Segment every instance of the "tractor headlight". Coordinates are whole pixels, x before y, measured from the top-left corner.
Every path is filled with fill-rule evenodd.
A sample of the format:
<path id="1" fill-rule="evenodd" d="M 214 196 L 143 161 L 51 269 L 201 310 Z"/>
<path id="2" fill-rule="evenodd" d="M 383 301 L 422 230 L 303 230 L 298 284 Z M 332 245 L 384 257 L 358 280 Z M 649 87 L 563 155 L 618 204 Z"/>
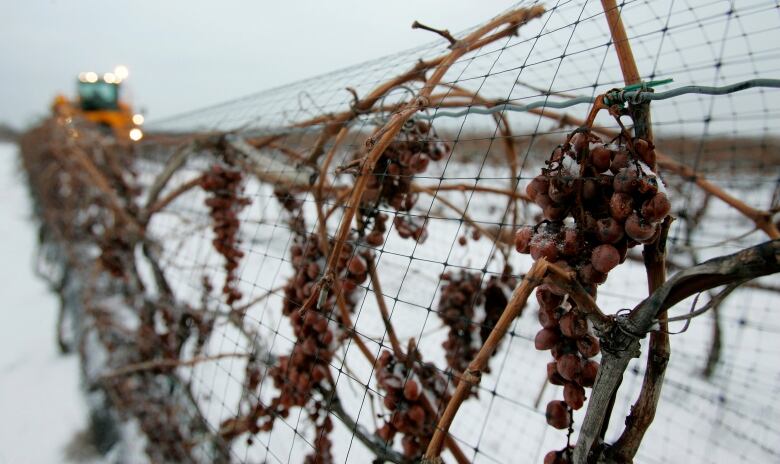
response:
<path id="1" fill-rule="evenodd" d="M 136 125 L 142 125 L 144 122 L 144 116 L 141 114 L 136 114 L 132 116 L 132 122 Z"/>
<path id="2" fill-rule="evenodd" d="M 143 133 L 141 129 L 137 128 L 134 128 L 129 131 L 129 136 L 131 140 L 135 141 L 139 141 L 143 137 Z"/>
<path id="3" fill-rule="evenodd" d="M 118 82 L 127 79 L 128 75 L 129 75 L 129 71 L 127 67 L 123 65 L 119 65 L 117 66 L 116 66 L 113 73 L 117 79 Z"/>

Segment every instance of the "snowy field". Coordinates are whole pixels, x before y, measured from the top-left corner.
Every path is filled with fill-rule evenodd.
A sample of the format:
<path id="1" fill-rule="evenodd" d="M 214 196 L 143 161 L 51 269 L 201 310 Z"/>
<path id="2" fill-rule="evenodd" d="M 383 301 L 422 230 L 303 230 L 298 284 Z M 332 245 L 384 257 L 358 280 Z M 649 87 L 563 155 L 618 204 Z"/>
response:
<path id="1" fill-rule="evenodd" d="M 87 410 L 79 385 L 79 363 L 76 355 L 61 356 L 56 343 L 57 297 L 49 291 L 44 281 L 34 275 L 32 264 L 36 249 L 37 228 L 32 219 L 32 211 L 22 173 L 18 168 L 17 149 L 15 145 L 0 143 L 0 236 L 4 237 L 0 244 L 0 279 L 4 303 L 0 325 L 0 464 L 66 462 L 66 447 L 87 424 Z"/>

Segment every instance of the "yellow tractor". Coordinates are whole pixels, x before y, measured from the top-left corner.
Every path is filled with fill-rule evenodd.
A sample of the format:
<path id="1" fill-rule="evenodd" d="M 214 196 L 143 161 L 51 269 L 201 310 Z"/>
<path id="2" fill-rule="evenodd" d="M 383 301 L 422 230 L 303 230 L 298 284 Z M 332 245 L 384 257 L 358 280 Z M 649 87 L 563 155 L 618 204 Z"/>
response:
<path id="1" fill-rule="evenodd" d="M 121 100 L 119 95 L 121 83 L 128 75 L 127 67 L 119 66 L 111 73 L 105 73 L 102 77 L 94 72 L 84 72 L 79 74 L 77 86 L 78 92 L 78 100 L 75 104 L 62 95 L 56 97 L 52 107 L 55 114 L 65 111 L 72 114 L 76 114 L 91 122 L 95 123 L 99 128 L 121 140 L 139 141 L 143 136 L 143 132 L 140 127 L 144 121 L 143 115 L 133 113 L 131 106 L 126 102 Z"/>

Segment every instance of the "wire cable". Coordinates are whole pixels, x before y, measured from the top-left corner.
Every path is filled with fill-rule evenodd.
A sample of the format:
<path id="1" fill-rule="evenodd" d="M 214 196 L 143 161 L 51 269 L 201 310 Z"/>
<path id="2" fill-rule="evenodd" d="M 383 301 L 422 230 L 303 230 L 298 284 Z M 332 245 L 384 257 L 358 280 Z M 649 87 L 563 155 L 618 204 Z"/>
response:
<path id="1" fill-rule="evenodd" d="M 713 95 L 725 95 L 753 88 L 780 88 L 780 79 L 761 78 L 718 87 L 691 85 L 663 92 L 656 93 L 651 90 L 642 89 L 638 90 L 619 90 L 608 92 L 609 101 L 613 104 L 626 102 L 639 103 L 664 100 L 688 94 Z M 471 114 L 490 115 L 504 111 L 517 112 L 527 112 L 533 109 L 542 108 L 562 109 L 582 104 L 592 104 L 596 99 L 588 96 L 582 96 L 562 101 L 550 101 L 546 99 L 527 104 L 501 104 L 487 108 L 481 107 L 471 107 L 458 111 L 438 111 L 434 114 L 417 116 L 419 119 L 430 120 L 446 117 L 451 118 L 458 118 Z"/>

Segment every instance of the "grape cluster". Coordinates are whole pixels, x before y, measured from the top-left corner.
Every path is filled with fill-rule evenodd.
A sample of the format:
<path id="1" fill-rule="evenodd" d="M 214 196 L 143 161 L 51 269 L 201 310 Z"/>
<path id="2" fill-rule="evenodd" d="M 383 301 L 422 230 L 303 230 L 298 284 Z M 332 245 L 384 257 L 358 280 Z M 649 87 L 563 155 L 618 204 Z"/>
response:
<path id="1" fill-rule="evenodd" d="M 117 228 L 110 228 L 105 231 L 102 236 L 98 237 L 98 242 L 101 252 L 99 258 L 102 267 L 114 277 L 120 277 L 124 276 L 125 270 L 129 268 L 130 264 L 126 262 L 128 257 L 132 256 L 133 244 L 127 239 L 126 234 L 122 234 Z"/>
<path id="2" fill-rule="evenodd" d="M 480 336 L 481 344 L 484 344 L 493 329 L 503 313 L 508 303 L 508 295 L 511 295 L 512 290 L 516 285 L 516 280 L 512 275 L 512 269 L 508 264 L 500 276 L 492 275 L 488 280 L 482 292 L 484 296 L 484 319 L 480 327 Z M 485 372 L 489 372 L 489 367 L 486 367 Z"/>
<path id="3" fill-rule="evenodd" d="M 288 216 L 287 221 L 293 234 L 300 236 L 302 236 L 306 234 L 304 217 L 301 210 L 303 206 L 303 202 L 295 197 L 293 193 L 283 188 L 278 187 L 274 189 L 273 194 L 284 210 L 288 212 Z"/>
<path id="4" fill-rule="evenodd" d="M 250 199 L 240 195 L 243 176 L 242 172 L 215 163 L 202 177 L 200 184 L 201 188 L 209 194 L 205 202 L 212 220 L 215 237 L 212 242 L 215 249 L 224 257 L 226 276 L 222 291 L 226 298 L 227 304 L 231 306 L 243 297 L 237 286 L 237 279 L 236 270 L 244 254 L 238 247 L 240 243 L 238 236 L 240 223 L 237 214 L 246 206 L 251 203 Z"/>
<path id="5" fill-rule="evenodd" d="M 336 462 L 333 456 L 332 449 L 332 442 L 329 435 L 333 428 L 333 422 L 329 415 L 329 411 L 321 401 L 315 404 L 313 412 L 309 414 L 309 419 L 315 426 L 315 438 L 313 442 L 314 453 L 307 455 L 304 459 L 304 464 L 332 464 Z"/>
<path id="6" fill-rule="evenodd" d="M 660 223 L 670 211 L 670 203 L 659 179 L 646 162 L 655 160 L 652 145 L 641 139 L 634 139 L 630 145 L 611 143 L 606 145 L 594 136 L 581 132 L 575 134 L 569 143 L 557 148 L 542 173 L 528 184 L 526 193 L 542 210 L 544 220 L 537 227 L 525 226 L 517 232 L 515 243 L 518 252 L 531 254 L 534 259 L 545 258 L 577 272 L 580 282 L 594 292 L 596 286 L 604 282 L 609 271 L 625 260 L 628 248 L 654 242 L 660 234 Z"/>
<path id="7" fill-rule="evenodd" d="M 318 290 L 317 283 L 326 263 L 319 241 L 319 236 L 313 234 L 306 236 L 297 236 L 291 250 L 294 274 L 287 282 L 284 289 L 285 296 L 282 311 L 289 318 L 297 341 L 290 355 L 280 357 L 278 365 L 270 371 L 281 393 L 283 406 L 287 407 L 304 405 L 311 395 L 311 391 L 328 377 L 328 367 L 336 348 L 336 343 L 339 336 L 336 332 L 338 326 L 329 324 L 331 317 L 340 322 L 336 308 L 336 292 L 332 291 L 320 306 L 313 305 L 301 315 L 300 308 Z M 337 272 L 341 286 L 341 293 L 348 308 L 353 309 L 352 296 L 358 285 L 366 281 L 368 249 L 353 255 L 352 245 L 344 244 L 337 265 Z"/>
<path id="8" fill-rule="evenodd" d="M 547 365 L 547 380 L 554 385 L 563 386 L 563 401 L 554 400 L 547 404 L 546 416 L 548 424 L 559 429 L 567 429 L 570 425 L 570 410 L 581 409 L 585 400 L 585 387 L 592 387 L 598 368 L 598 363 L 591 359 L 601 351 L 598 339 L 591 334 L 587 319 L 566 296 L 556 287 L 546 284 L 537 288 L 536 295 L 540 308 L 538 316 L 542 328 L 535 337 L 535 347 L 539 350 L 550 350 L 554 360 Z"/>
<path id="9" fill-rule="evenodd" d="M 388 217 L 385 213 L 379 213 L 373 216 L 373 223 L 370 232 L 364 237 L 364 241 L 369 245 L 375 247 L 380 247 L 384 242 L 384 237 L 387 230 L 386 224 Z"/>
<path id="10" fill-rule="evenodd" d="M 442 286 L 438 307 L 438 315 L 449 329 L 447 339 L 443 343 L 447 363 L 454 373 L 460 374 L 465 371 L 469 363 L 475 356 L 502 314 L 508 302 L 507 293 L 513 284 L 509 276 L 512 272 L 505 272 L 503 276 L 491 276 L 483 286 L 481 272 L 469 273 L 462 270 L 456 274 L 446 272 L 440 277 L 446 284 Z M 476 309 L 483 309 L 478 316 Z M 484 370 L 489 373 L 489 367 Z"/>
<path id="11" fill-rule="evenodd" d="M 462 269 L 458 274 L 445 273 L 440 277 L 446 283 L 441 289 L 438 310 L 438 315 L 449 329 L 447 338 L 443 343 L 447 364 L 455 373 L 459 374 L 465 371 L 470 361 L 476 354 L 478 350 L 476 343 L 477 334 L 475 321 L 475 307 L 482 303 L 481 286 L 482 274 L 477 272 L 468 273 Z"/>
<path id="12" fill-rule="evenodd" d="M 315 451 L 304 459 L 307 463 L 328 464 L 333 462 L 329 434 L 333 428 L 333 423 L 327 412 L 327 400 L 322 394 L 332 383 L 329 367 L 339 343 L 346 336 L 337 306 L 337 294 L 351 312 L 354 308 L 354 291 L 368 279 L 368 260 L 373 258 L 369 249 L 356 250 L 352 242 L 344 243 L 335 270 L 338 287 L 329 290 L 324 300 L 307 306 L 305 311 L 300 311 L 305 303 L 319 299 L 320 282 L 327 263 L 324 250 L 333 248 L 334 242 L 322 243 L 319 235 L 307 233 L 301 209 L 303 204 L 289 192 L 277 189 L 275 194 L 283 209 L 289 213 L 288 220 L 294 239 L 290 251 L 293 273 L 284 286 L 283 314 L 289 318 L 296 342 L 290 353 L 280 356 L 268 372 L 278 392 L 277 396 L 265 404 L 259 403 L 254 406 L 247 429 L 251 433 L 271 430 L 277 417 L 288 417 L 292 408 L 299 407 L 304 409 L 315 427 Z M 259 370 L 247 369 L 247 386 L 251 391 L 259 386 Z M 380 230 L 387 218 L 383 214 L 376 218 L 375 229 Z"/>
<path id="13" fill-rule="evenodd" d="M 399 134 L 396 140 L 386 149 L 377 162 L 361 199 L 361 206 L 365 211 L 372 212 L 379 205 L 385 205 L 399 212 L 410 212 L 418 200 L 419 195 L 411 190 L 413 176 L 425 172 L 431 160 L 439 161 L 449 153 L 448 145 L 439 141 L 431 126 L 424 121 L 410 121 Z M 406 214 L 396 216 L 393 222 L 401 238 L 411 238 L 421 243 L 427 238 L 424 221 Z"/>
<path id="14" fill-rule="evenodd" d="M 595 297 L 597 286 L 605 282 L 608 273 L 624 261 L 629 248 L 654 242 L 660 234 L 660 224 L 669 212 L 670 204 L 660 180 L 651 168 L 656 165 L 653 145 L 640 138 L 626 139 L 620 137 L 608 144 L 586 131 L 576 131 L 565 144 L 555 149 L 542 172 L 527 185 L 526 193 L 542 210 L 543 219 L 535 226 L 525 226 L 516 231 L 515 244 L 517 252 L 531 255 L 534 260 L 543 258 L 576 275 L 580 284 Z M 593 385 L 599 365 L 592 358 L 600 352 L 599 340 L 592 335 L 587 319 L 563 290 L 553 285 L 546 284 L 537 288 L 536 293 L 540 308 L 539 319 L 542 328 L 535 337 L 535 347 L 540 350 L 551 350 L 554 360 L 547 365 L 547 378 L 550 383 L 563 386 L 563 399 L 548 402 L 546 416 L 548 424 L 561 430 L 571 427 L 572 411 L 582 407 L 585 399 L 585 388 Z M 568 449 L 548 452 L 544 463 L 566 463 L 570 454 Z"/>
<path id="15" fill-rule="evenodd" d="M 438 418 L 434 409 L 427 403 L 426 392 L 433 394 L 436 399 L 445 403 L 450 400 L 446 390 L 446 382 L 434 365 L 413 363 L 412 367 L 401 361 L 391 351 L 385 350 L 378 356 L 376 368 L 376 378 L 379 386 L 386 394 L 383 401 L 385 406 L 391 413 L 390 418 L 377 431 L 377 435 L 387 442 L 392 442 L 397 432 L 403 435 L 401 442 L 404 456 L 412 460 L 418 459 L 427 447 L 432 436 Z"/>

